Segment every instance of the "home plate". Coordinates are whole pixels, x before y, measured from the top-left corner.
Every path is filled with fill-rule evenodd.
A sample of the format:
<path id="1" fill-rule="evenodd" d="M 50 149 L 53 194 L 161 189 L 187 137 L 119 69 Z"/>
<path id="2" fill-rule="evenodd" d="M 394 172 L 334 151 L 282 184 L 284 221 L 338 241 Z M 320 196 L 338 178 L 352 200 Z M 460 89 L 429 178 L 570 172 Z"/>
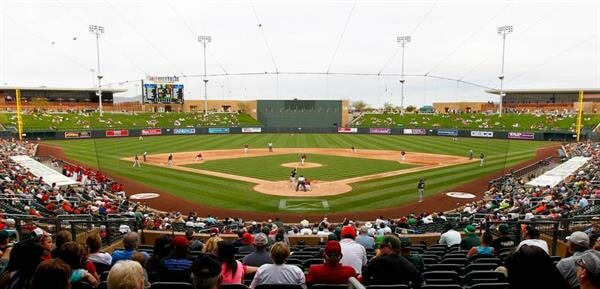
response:
<path id="1" fill-rule="evenodd" d="M 459 192 L 447 192 L 446 195 L 450 197 L 464 199 L 471 199 L 477 197 L 474 195 L 469 193 Z"/>
<path id="2" fill-rule="evenodd" d="M 159 194 L 155 193 L 138 193 L 140 194 L 135 194 L 128 197 L 131 199 L 136 200 L 140 200 L 156 198 L 160 196 Z"/>

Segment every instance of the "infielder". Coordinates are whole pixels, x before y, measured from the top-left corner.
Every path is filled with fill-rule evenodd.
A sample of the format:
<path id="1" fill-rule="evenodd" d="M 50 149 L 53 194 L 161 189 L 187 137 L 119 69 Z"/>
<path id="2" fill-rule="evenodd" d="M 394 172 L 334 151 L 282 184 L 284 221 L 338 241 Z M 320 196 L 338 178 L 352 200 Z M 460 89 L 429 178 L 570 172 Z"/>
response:
<path id="1" fill-rule="evenodd" d="M 354 154 L 356 151 L 356 150 L 355 146 L 351 146 L 351 150 Z"/>
<path id="2" fill-rule="evenodd" d="M 268 150 L 269 152 L 273 152 L 273 144 L 270 140 L 268 143 Z"/>
<path id="3" fill-rule="evenodd" d="M 147 160 L 147 154 L 146 150 L 143 154 L 143 161 L 146 162 Z"/>
<path id="4" fill-rule="evenodd" d="M 473 159 L 473 155 L 474 153 L 472 149 L 469 149 L 469 153 L 468 151 L 469 156 L 469 160 L 472 160 Z"/>
<path id="5" fill-rule="evenodd" d="M 481 152 L 480 157 L 480 167 L 483 166 L 484 162 L 484 160 L 485 156 L 483 152 Z"/>
<path id="6" fill-rule="evenodd" d="M 244 144 L 244 149 L 243 150 L 244 154 L 247 154 L 249 149 L 249 145 L 247 143 L 245 146 Z"/>
<path id="7" fill-rule="evenodd" d="M 195 158 L 194 161 L 203 161 L 203 158 L 202 153 L 198 153 Z"/>
<path id="8" fill-rule="evenodd" d="M 167 166 L 169 166 L 169 167 L 173 165 L 173 155 L 171 154 L 169 154 L 167 162 Z"/>
<path id="9" fill-rule="evenodd" d="M 401 160 L 404 161 L 405 159 L 406 152 L 403 150 L 401 152 Z"/>
<path id="10" fill-rule="evenodd" d="M 419 198 L 418 202 L 423 202 L 424 192 L 425 187 L 425 183 L 423 179 L 420 179 L 417 186 L 418 192 L 418 198 Z"/>
<path id="11" fill-rule="evenodd" d="M 135 166 L 141 167 L 141 166 L 137 153 L 134 158 L 134 159 L 133 167 L 137 167 Z"/>

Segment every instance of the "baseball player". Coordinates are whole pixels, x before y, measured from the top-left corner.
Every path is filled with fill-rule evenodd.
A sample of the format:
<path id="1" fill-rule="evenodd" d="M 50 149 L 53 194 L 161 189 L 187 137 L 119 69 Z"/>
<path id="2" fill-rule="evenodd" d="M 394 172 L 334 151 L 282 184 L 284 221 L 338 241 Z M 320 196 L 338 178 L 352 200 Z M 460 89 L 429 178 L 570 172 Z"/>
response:
<path id="1" fill-rule="evenodd" d="M 423 179 L 420 179 L 417 186 L 418 192 L 418 198 L 419 198 L 418 202 L 423 202 L 424 192 L 425 187 L 425 183 Z"/>
<path id="2" fill-rule="evenodd" d="M 406 152 L 403 150 L 401 152 L 401 161 L 404 161 L 405 159 Z"/>
<path id="3" fill-rule="evenodd" d="M 167 162 L 167 166 L 169 166 L 169 167 L 173 165 L 173 155 L 171 154 L 169 154 Z"/>
<path id="4" fill-rule="evenodd" d="M 195 162 L 199 161 L 203 161 L 203 158 L 202 153 L 199 152 L 196 156 L 194 160 Z"/>
<path id="5" fill-rule="evenodd" d="M 146 150 L 143 154 L 143 161 L 146 162 L 147 160 L 147 154 Z"/>
<path id="6" fill-rule="evenodd" d="M 474 153 L 472 149 L 470 148 L 468 153 L 469 155 L 469 160 L 472 160 L 473 159 L 473 155 Z"/>
<path id="7" fill-rule="evenodd" d="M 306 158 L 306 154 L 302 154 L 300 161 L 301 159 L 301 166 L 303 166 L 305 162 Z"/>
<path id="8" fill-rule="evenodd" d="M 249 145 L 247 144 L 245 144 L 244 147 L 243 151 L 245 155 L 246 154 L 247 154 L 249 149 Z"/>
<path id="9" fill-rule="evenodd" d="M 135 166 L 141 167 L 141 166 L 137 153 L 134 158 L 134 159 L 133 167 L 137 167 Z"/>
<path id="10" fill-rule="evenodd" d="M 480 167 L 483 166 L 484 162 L 484 160 L 485 156 L 483 152 L 481 152 L 480 157 Z"/>
<path id="11" fill-rule="evenodd" d="M 268 150 L 269 152 L 273 152 L 273 144 L 270 140 L 268 143 Z"/>
<path id="12" fill-rule="evenodd" d="M 356 151 L 356 150 L 355 146 L 351 146 L 351 150 L 354 154 Z"/>
<path id="13" fill-rule="evenodd" d="M 292 184 L 293 186 L 296 180 L 297 170 L 296 168 L 295 168 L 291 171 L 290 176 L 290 180 Z"/>
<path id="14" fill-rule="evenodd" d="M 303 191 L 306 192 L 307 189 L 305 183 L 306 179 L 302 174 L 298 179 L 298 181 L 296 185 L 296 191 L 298 191 L 300 186 L 302 186 Z"/>

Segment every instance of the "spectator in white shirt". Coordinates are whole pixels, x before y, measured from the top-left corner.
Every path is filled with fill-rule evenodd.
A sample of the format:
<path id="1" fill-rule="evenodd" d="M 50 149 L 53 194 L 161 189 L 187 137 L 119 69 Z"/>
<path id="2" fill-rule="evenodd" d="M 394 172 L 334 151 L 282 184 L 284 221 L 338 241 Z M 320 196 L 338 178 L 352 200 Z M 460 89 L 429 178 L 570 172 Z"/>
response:
<path id="1" fill-rule="evenodd" d="M 354 240 L 356 236 L 356 231 L 354 227 L 350 226 L 346 226 L 342 228 L 341 235 L 342 240 L 340 242 L 343 257 L 340 261 L 341 264 L 352 267 L 358 274 L 362 274 L 362 267 L 367 264 L 366 249 L 362 245 L 358 243 Z"/>
<path id="2" fill-rule="evenodd" d="M 445 245 L 449 247 L 451 246 L 460 244 L 461 240 L 461 236 L 460 233 L 453 229 L 453 228 L 452 224 L 448 223 L 445 227 L 445 231 L 440 237 L 439 244 L 441 244 Z"/>
<path id="3" fill-rule="evenodd" d="M 540 247 L 543 250 L 549 255 L 549 251 L 548 246 L 546 241 L 539 239 L 540 234 L 538 230 L 528 224 L 523 231 L 523 236 L 524 240 L 520 242 L 516 249 L 517 252 L 523 245 L 536 246 Z"/>

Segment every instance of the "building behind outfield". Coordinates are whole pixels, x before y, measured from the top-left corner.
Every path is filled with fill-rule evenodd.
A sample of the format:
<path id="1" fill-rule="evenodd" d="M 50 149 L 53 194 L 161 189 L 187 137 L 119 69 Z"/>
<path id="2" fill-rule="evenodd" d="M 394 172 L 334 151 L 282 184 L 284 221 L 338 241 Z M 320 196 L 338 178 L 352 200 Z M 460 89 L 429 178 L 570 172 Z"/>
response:
<path id="1" fill-rule="evenodd" d="M 0 86 L 0 108 L 7 109 L 15 109 L 16 105 L 16 90 L 20 88 L 21 100 L 21 104 L 25 110 L 32 109 L 43 104 L 43 108 L 50 109 L 77 109 L 75 110 L 90 109 L 95 110 L 98 106 L 99 98 L 97 94 L 97 88 L 60 88 L 38 87 L 22 87 Z M 114 94 L 128 91 L 125 89 L 102 88 L 102 99 L 104 110 L 110 110 L 113 106 Z"/>
<path id="2" fill-rule="evenodd" d="M 578 110 L 578 95 L 580 90 L 584 90 L 583 110 L 587 113 L 595 113 L 600 112 L 600 89 L 569 89 L 557 88 L 555 89 L 510 89 L 504 90 L 505 94 L 503 98 L 503 108 L 508 111 L 512 110 L 516 111 L 555 110 Z M 486 90 L 487 93 L 499 95 L 499 90 Z"/>

